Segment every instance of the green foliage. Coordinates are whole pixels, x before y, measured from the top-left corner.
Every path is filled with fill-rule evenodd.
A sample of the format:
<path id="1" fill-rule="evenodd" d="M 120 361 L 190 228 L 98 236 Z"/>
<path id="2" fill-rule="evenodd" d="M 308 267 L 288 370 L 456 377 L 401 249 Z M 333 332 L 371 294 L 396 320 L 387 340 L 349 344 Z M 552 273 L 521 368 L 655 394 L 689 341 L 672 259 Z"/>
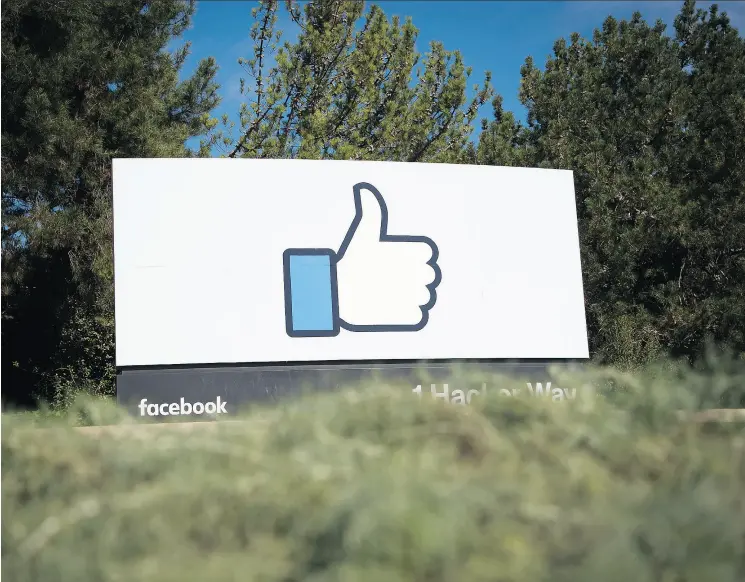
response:
<path id="1" fill-rule="evenodd" d="M 720 425 L 717 429 L 681 420 L 677 412 L 697 410 L 709 386 L 723 391 L 742 377 L 742 366 L 698 376 L 680 368 L 629 375 L 606 368 L 561 378 L 562 386 L 585 386 L 614 381 L 614 398 L 585 395 L 559 405 L 543 398 L 501 398 L 494 392 L 466 407 L 414 396 L 407 386 L 337 392 L 254 410 L 243 421 L 167 427 L 122 425 L 103 429 L 70 429 L 60 420 L 32 429 L 24 419 L 4 417 L 2 430 L 2 578 L 16 581 L 213 580 L 520 581 L 653 581 L 662 580 L 736 582 L 743 579 L 745 520 L 745 446 L 741 426 Z M 87 406 L 88 416 L 110 414 L 95 404 Z"/>
<path id="2" fill-rule="evenodd" d="M 95 393 L 113 393 L 113 281 L 111 199 L 111 158 L 116 157 L 186 156 L 185 139 L 206 133 L 210 112 L 218 102 L 214 60 L 202 61 L 193 76 L 179 83 L 178 73 L 188 53 L 188 46 L 171 53 L 164 50 L 168 42 L 187 27 L 195 5 L 179 0 L 138 1 L 132 0 L 11 0 L 3 4 L 2 33 L 3 60 L 2 79 L 2 162 L 3 372 L 6 382 L 3 398 L 29 403 L 38 398 L 61 404 L 69 400 L 71 388 L 84 386 Z"/>
<path id="3" fill-rule="evenodd" d="M 247 73 L 240 86 L 246 99 L 236 124 L 211 117 L 218 98 L 213 59 L 203 60 L 189 79 L 178 80 L 189 46 L 168 53 L 164 48 L 188 26 L 195 4 L 181 0 L 9 0 L 3 4 L 2 137 L 2 334 L 4 399 L 30 405 L 41 399 L 64 407 L 80 392 L 111 394 L 113 373 L 113 282 L 110 158 L 203 155 L 219 150 L 228 157 L 254 157 L 417 161 L 564 168 L 574 170 L 591 353 L 594 360 L 633 370 L 667 354 L 693 361 L 702 358 L 708 343 L 745 355 L 745 40 L 714 5 L 706 12 L 686 0 L 669 35 L 661 21 L 650 26 L 638 13 L 628 22 L 609 17 L 589 40 L 574 34 L 557 42 L 542 71 L 529 57 L 522 69 L 521 101 L 528 110 L 527 123 L 520 123 L 492 90 L 489 72 L 470 100 L 466 89 L 472 74 L 459 53 L 433 41 L 424 55 L 416 51 L 417 30 L 412 22 L 387 17 L 380 6 L 352 0 L 263 0 L 251 13 L 252 53 L 239 61 Z M 283 9 L 301 30 L 295 42 L 284 42 L 276 23 Z M 491 99 L 492 115 L 472 134 L 480 106 Z M 197 155 L 185 148 L 186 138 L 203 137 Z"/>
<path id="4" fill-rule="evenodd" d="M 409 19 L 402 24 L 396 16 L 389 20 L 379 6 L 373 4 L 365 13 L 365 3 L 354 0 L 320 0 L 300 6 L 291 0 L 284 4 L 301 31 L 296 42 L 279 44 L 280 34 L 275 28 L 280 1 L 263 1 L 255 11 L 251 36 L 255 43 L 252 59 L 239 59 L 251 81 L 241 80 L 242 93 L 251 95 L 251 101 L 241 109 L 239 135 L 234 137 L 235 127 L 229 123 L 212 137 L 230 157 L 256 157 L 455 162 L 461 161 L 479 108 L 492 94 L 489 73 L 473 100 L 467 101 L 466 87 L 471 71 L 464 64 L 459 51 L 447 51 L 439 41 L 431 43 L 430 50 L 423 58 L 415 49 L 417 30 Z"/>
<path id="5" fill-rule="evenodd" d="M 664 353 L 695 359 L 701 357 L 709 340 L 745 354 L 745 145 L 745 41 L 713 5 L 710 11 L 696 10 L 694 2 L 687 0 L 675 22 L 675 37 L 667 36 L 663 23 L 647 24 L 637 12 L 629 22 L 609 17 L 589 41 L 572 34 L 568 42 L 560 38 L 541 72 L 529 57 L 522 71 L 521 101 L 528 109 L 528 127 L 519 125 L 495 103 L 495 120 L 485 126 L 477 150 L 479 163 L 561 168 L 574 170 L 592 353 L 599 359 L 629 366 L 644 364 Z"/>

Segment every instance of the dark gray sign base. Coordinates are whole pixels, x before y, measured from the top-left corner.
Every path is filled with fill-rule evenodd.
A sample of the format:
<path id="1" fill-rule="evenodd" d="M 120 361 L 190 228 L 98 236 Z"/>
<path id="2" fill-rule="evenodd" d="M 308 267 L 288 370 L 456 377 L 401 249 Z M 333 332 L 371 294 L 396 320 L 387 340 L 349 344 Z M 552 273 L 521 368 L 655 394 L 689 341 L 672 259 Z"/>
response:
<path id="1" fill-rule="evenodd" d="M 235 415 L 254 403 L 265 403 L 304 393 L 352 388 L 366 381 L 387 382 L 408 385 L 414 390 L 419 386 L 422 394 L 454 394 L 457 389 L 465 393 L 482 388 L 485 382 L 493 389 L 500 389 L 495 382 L 497 375 L 519 378 L 532 383 L 545 383 L 551 380 L 547 368 L 553 364 L 564 365 L 568 362 L 531 362 L 518 363 L 493 362 L 487 363 L 401 363 L 245 366 L 216 366 L 121 368 L 117 375 L 117 401 L 136 416 L 160 422 L 182 420 L 209 420 Z M 461 386 L 464 376 L 478 385 Z"/>

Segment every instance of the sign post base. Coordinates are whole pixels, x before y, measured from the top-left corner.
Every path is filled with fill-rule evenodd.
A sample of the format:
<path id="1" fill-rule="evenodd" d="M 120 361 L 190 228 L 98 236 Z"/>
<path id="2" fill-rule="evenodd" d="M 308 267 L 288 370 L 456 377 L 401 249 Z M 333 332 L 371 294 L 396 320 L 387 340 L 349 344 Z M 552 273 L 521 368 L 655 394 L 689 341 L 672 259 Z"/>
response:
<path id="1" fill-rule="evenodd" d="M 533 361 L 528 363 L 497 362 L 479 363 L 381 363 L 272 365 L 258 366 L 212 365 L 122 368 L 117 373 L 117 402 L 135 416 L 155 421 L 168 421 L 172 415 L 185 420 L 212 420 L 234 416 L 253 404 L 268 403 L 309 392 L 327 392 L 374 381 L 410 385 L 412 391 L 422 396 L 429 395 L 449 400 L 468 399 L 484 389 L 502 390 L 495 377 L 505 376 L 526 381 L 526 390 L 548 397 L 572 399 L 577 394 L 563 388 L 551 387 L 548 367 L 554 364 L 567 366 L 568 362 Z"/>

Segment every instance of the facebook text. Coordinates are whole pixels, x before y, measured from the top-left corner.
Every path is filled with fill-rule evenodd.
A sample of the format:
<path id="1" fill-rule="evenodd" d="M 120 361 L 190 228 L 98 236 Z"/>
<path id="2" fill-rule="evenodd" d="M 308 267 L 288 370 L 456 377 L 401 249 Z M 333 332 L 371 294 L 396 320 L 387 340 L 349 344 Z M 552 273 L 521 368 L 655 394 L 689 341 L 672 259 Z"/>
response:
<path id="1" fill-rule="evenodd" d="M 167 416 L 190 415 L 199 415 L 206 414 L 211 415 L 227 413 L 226 406 L 227 403 L 218 396 L 215 401 L 203 402 L 186 402 L 184 398 L 181 398 L 179 403 L 175 402 L 169 403 L 148 403 L 147 399 L 142 399 L 138 405 L 140 416 Z"/>

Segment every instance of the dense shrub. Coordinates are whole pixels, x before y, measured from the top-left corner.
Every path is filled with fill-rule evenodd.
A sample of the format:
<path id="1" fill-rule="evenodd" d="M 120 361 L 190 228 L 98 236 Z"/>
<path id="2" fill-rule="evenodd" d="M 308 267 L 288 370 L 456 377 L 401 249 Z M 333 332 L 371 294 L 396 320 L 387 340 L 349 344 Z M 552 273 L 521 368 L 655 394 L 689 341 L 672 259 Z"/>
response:
<path id="1" fill-rule="evenodd" d="M 731 390 L 739 377 L 732 371 L 689 380 L 677 371 L 661 370 L 632 376 L 601 369 L 561 379 L 562 385 L 578 387 L 578 399 L 556 404 L 545 398 L 499 397 L 494 391 L 464 407 L 413 395 L 407 388 L 364 388 L 288 401 L 277 407 L 249 410 L 244 421 L 166 427 L 136 426 L 120 412 L 97 403 L 71 410 L 70 417 L 120 423 L 112 427 L 72 429 L 58 418 L 42 429 L 22 417 L 4 417 L 2 440 L 2 579 L 15 581 L 164 581 L 247 580 L 428 581 L 680 581 L 733 582 L 745 579 L 745 444 L 741 426 L 728 422 L 712 427 L 681 419 L 680 412 L 692 412 L 703 404 L 700 394 Z M 614 381 L 612 399 L 584 389 Z"/>

